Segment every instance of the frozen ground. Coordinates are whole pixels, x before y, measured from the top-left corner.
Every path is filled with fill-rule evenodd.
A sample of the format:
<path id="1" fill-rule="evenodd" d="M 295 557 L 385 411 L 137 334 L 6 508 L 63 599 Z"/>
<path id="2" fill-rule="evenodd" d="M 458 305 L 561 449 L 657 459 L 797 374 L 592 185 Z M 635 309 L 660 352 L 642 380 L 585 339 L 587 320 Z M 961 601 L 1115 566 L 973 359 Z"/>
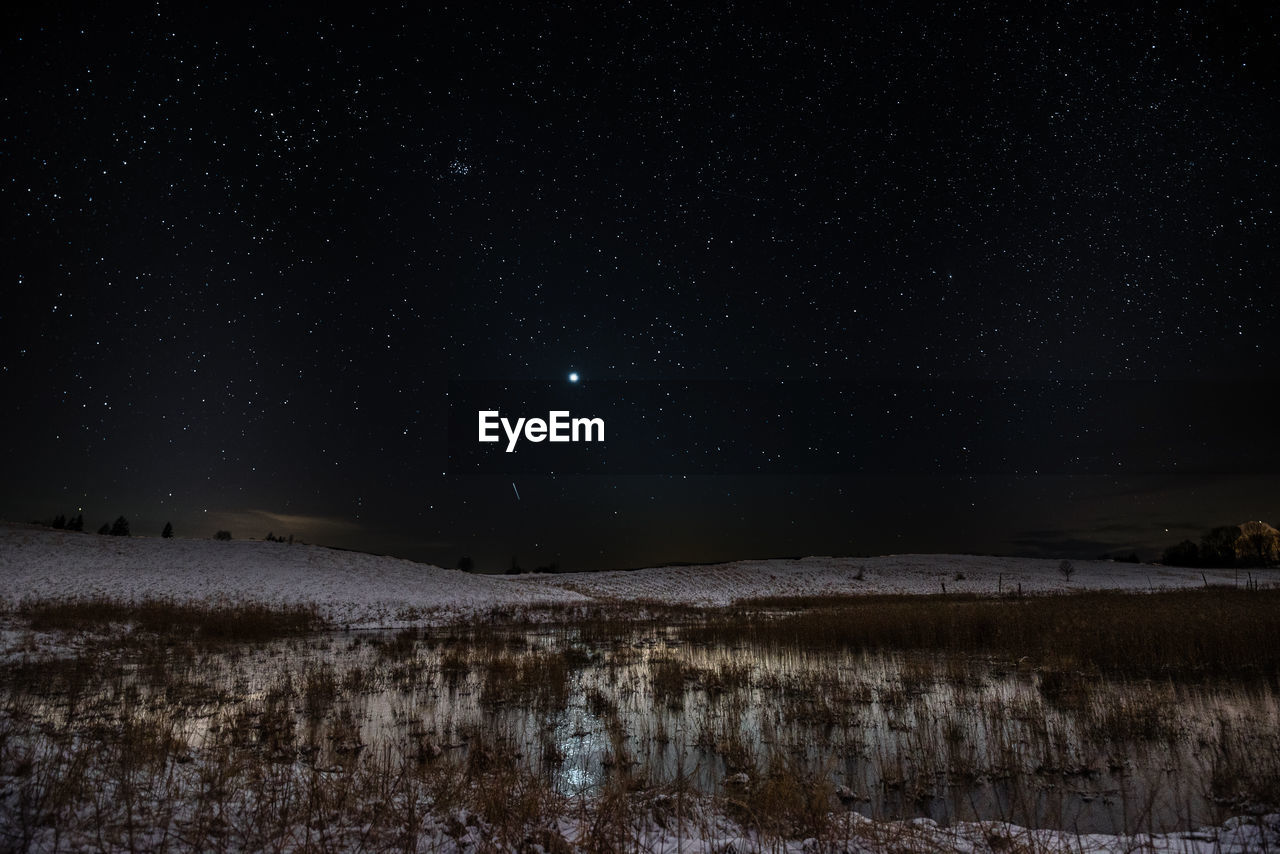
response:
<path id="1" fill-rule="evenodd" d="M 990 594 L 1020 590 L 1025 593 L 1097 589 L 1147 590 L 1202 586 L 1206 581 L 1216 584 L 1244 583 L 1233 570 L 1198 570 L 1106 561 L 1071 561 L 1074 571 L 1069 581 L 1059 572 L 1060 560 L 960 555 L 907 555 L 860 558 L 815 557 L 734 562 L 714 565 L 656 567 L 641 570 L 526 577 L 517 580 L 528 589 L 551 588 L 572 590 L 594 598 L 609 597 L 624 600 L 651 599 L 669 603 L 717 606 L 742 598 L 862 593 L 897 593 L 916 594 L 964 592 Z"/>
<path id="2" fill-rule="evenodd" d="M 963 822 L 945 828 L 928 819 L 877 822 L 851 811 L 835 816 L 828 837 L 786 840 L 749 833 L 702 798 L 678 830 L 673 821 L 641 818 L 629 830 L 626 850 L 648 854 L 936 854 L 1157 854 L 1268 854 L 1280 846 L 1280 814 L 1231 819 L 1222 826 L 1168 834 L 1103 835 L 1029 829 L 999 821 Z M 495 851 L 564 852 L 617 850 L 615 840 L 601 841 L 591 821 L 566 817 L 514 847 L 496 843 L 491 827 L 463 809 L 442 818 L 423 818 L 406 848 L 445 854 Z M 173 841 L 189 818 L 181 805 L 170 804 L 165 811 L 173 813 L 167 832 L 137 831 L 133 846 L 106 842 L 89 834 L 41 827 L 22 848 L 31 852 L 66 850 L 109 851 L 184 849 Z M 296 827 L 275 845 L 242 849 L 293 851 L 330 850 L 369 850 L 369 828 L 336 824 L 319 833 L 315 827 Z M 245 793 L 233 795 L 227 812 L 236 817 L 245 805 Z"/>
<path id="3" fill-rule="evenodd" d="M 1073 561 L 1075 572 L 1068 581 L 1059 571 L 1059 560 L 933 555 L 746 561 L 709 566 L 652 568 L 635 571 L 512 577 L 474 575 L 393 558 L 309 546 L 259 542 L 107 537 L 0 523 L 0 599 L 13 603 L 29 597 L 78 597 L 227 599 L 316 603 L 327 617 L 341 624 L 370 627 L 422 623 L 495 609 L 557 603 L 650 601 L 696 605 L 721 605 L 746 597 L 864 593 L 995 592 L 1021 589 L 1025 593 L 1090 589 L 1162 589 L 1238 582 L 1234 571 L 1201 571 L 1097 561 Z M 831 849 L 832 840 L 797 840 L 780 848 L 746 835 L 708 803 L 701 816 L 702 832 L 692 839 L 673 836 L 669 826 L 640 829 L 645 851 L 847 850 L 853 852 L 921 851 L 990 852 L 1013 850 L 1091 852 L 1147 851 L 1190 852 L 1242 852 L 1280 850 L 1280 816 L 1234 819 L 1220 827 L 1146 837 L 1083 835 L 977 821 L 944 828 L 928 821 L 874 822 L 853 813 L 843 813 L 844 835 Z M 475 837 L 437 836 L 423 842 L 450 850 L 484 849 L 482 834 Z M 585 840 L 590 828 L 564 827 L 567 839 Z M 0 640 L 6 646 L 18 635 L 11 627 Z"/>
<path id="4" fill-rule="evenodd" d="M 504 578 L 470 574 L 400 559 L 321 547 L 268 542 L 115 537 L 6 524 L 0 526 L 0 597 L 13 602 L 29 597 L 78 597 L 220 599 L 315 603 L 335 623 L 357 626 L 388 626 L 429 621 L 443 615 L 483 611 L 496 607 L 582 600 L 582 595 L 552 588 L 526 588 L 504 583 Z"/>
<path id="5" fill-rule="evenodd" d="M 1008 592 L 1020 589 L 1025 593 L 1090 589 L 1156 589 L 1239 582 L 1233 570 L 1193 570 L 1101 561 L 1072 561 L 1076 571 L 1068 581 L 1059 571 L 1059 560 L 951 555 L 898 555 L 869 558 L 813 557 L 556 575 L 491 576 L 465 573 L 395 558 L 311 546 L 264 542 L 112 537 L 0 523 L 0 597 L 12 603 L 27 597 L 107 596 L 128 599 L 151 597 L 206 599 L 217 598 L 316 603 L 332 621 L 353 627 L 394 626 L 505 607 L 612 600 L 715 606 L 750 597 L 866 593 Z"/>
<path id="6" fill-rule="evenodd" d="M 879 823 L 851 811 L 840 816 L 833 839 L 796 841 L 782 846 L 768 845 L 753 837 L 736 835 L 732 822 L 712 820 L 710 830 L 696 841 L 677 840 L 669 830 L 656 830 L 646 838 L 646 851 L 681 852 L 729 852 L 784 851 L 788 854 L 817 854 L 828 851 L 856 854 L 888 854 L 892 852 L 944 852 L 948 854 L 1001 854 L 1005 852 L 1033 852 L 1039 854 L 1146 854 L 1153 851 L 1165 854 L 1247 854 L 1275 851 L 1280 840 L 1280 815 L 1231 819 L 1221 827 L 1202 828 L 1189 832 L 1119 836 L 1028 829 L 1004 822 L 961 822 L 945 828 L 928 819 Z"/>

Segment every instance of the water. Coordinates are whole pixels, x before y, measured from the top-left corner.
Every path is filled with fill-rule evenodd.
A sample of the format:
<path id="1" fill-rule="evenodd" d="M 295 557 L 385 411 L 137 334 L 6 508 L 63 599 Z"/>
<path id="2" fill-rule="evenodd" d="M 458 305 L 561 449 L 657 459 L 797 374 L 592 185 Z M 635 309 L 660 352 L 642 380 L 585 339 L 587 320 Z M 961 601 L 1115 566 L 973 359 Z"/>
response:
<path id="1" fill-rule="evenodd" d="M 638 786 L 682 780 L 697 790 L 727 794 L 774 776 L 834 787 L 841 804 L 876 818 L 929 817 L 939 821 L 994 819 L 1081 832 L 1161 832 L 1220 822 L 1256 794 L 1280 764 L 1280 713 L 1274 688 L 1233 684 L 1186 686 L 1155 682 L 1115 682 L 1038 673 L 1015 662 L 965 658 L 687 643 L 677 627 L 591 636 L 571 627 L 528 631 L 350 633 L 199 653 L 180 647 L 165 657 L 125 658 L 120 667 L 96 673 L 97 684 L 73 694 L 49 688 L 38 714 L 99 725 L 122 713 L 170 716 L 176 735 L 196 752 L 232 738 L 240 748 L 262 750 L 276 760 L 339 765 L 365 750 L 388 751 L 419 762 L 484 761 L 487 752 L 506 751 L 565 794 L 590 796 L 621 774 Z"/>

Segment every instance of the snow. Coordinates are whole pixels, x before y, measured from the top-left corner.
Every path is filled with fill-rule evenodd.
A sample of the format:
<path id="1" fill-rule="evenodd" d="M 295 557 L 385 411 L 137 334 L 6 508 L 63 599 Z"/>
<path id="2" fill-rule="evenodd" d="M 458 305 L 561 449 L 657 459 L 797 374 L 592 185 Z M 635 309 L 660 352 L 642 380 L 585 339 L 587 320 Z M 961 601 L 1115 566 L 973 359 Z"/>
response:
<path id="1" fill-rule="evenodd" d="M 12 604 L 28 598 L 109 597 L 134 601 L 149 597 L 315 604 L 334 623 L 361 627 L 402 625 L 537 605 L 639 602 L 717 606 L 752 597 L 867 593 L 1006 592 L 1041 593 L 1085 589 L 1150 590 L 1241 583 L 1233 571 L 1184 569 L 1100 561 L 1072 561 L 1075 571 L 1068 580 L 1059 570 L 1059 560 L 955 555 L 897 555 L 867 558 L 817 557 L 560 575 L 484 576 L 392 558 L 315 546 L 260 542 L 109 537 L 0 523 L 0 600 Z M 1233 819 L 1218 827 L 1150 836 L 1079 835 L 1062 831 L 1029 829 L 998 822 L 967 822 L 944 827 L 925 819 L 878 823 L 851 812 L 838 818 L 846 835 L 836 843 L 839 850 L 874 852 L 902 850 L 985 852 L 1016 850 L 1089 852 L 1162 851 L 1196 854 L 1274 850 L 1280 846 L 1280 815 Z M 708 804 L 703 814 L 705 833 L 680 839 L 667 827 L 652 826 L 639 832 L 647 850 L 676 851 L 828 850 L 829 840 L 795 840 L 783 845 L 751 837 Z M 8 649 L 30 635 L 0 626 L 0 642 Z M 436 838 L 431 842 L 465 849 L 468 839 Z M 568 828 L 571 839 L 588 829 Z"/>
<path id="2" fill-rule="evenodd" d="M 103 536 L 0 523 L 0 598 L 13 603 L 28 598 L 96 597 L 254 600 L 279 603 L 315 603 L 332 622 L 359 628 L 431 622 L 499 609 L 607 601 L 722 606 L 743 598 L 848 594 L 968 592 L 986 594 L 1015 591 L 1038 593 L 1093 589 L 1147 590 L 1241 583 L 1234 570 L 1197 570 L 1105 561 L 1072 561 L 1075 571 L 1069 580 L 1059 572 L 1060 560 L 960 555 L 896 555 L 867 558 L 818 557 L 730 562 L 716 565 L 670 566 L 627 571 L 510 576 L 477 575 L 396 558 L 301 544 Z"/>
<path id="3" fill-rule="evenodd" d="M 503 607 L 586 600 L 582 595 L 554 588 L 526 590 L 504 583 L 500 577 L 476 575 L 395 558 L 312 546 L 270 542 L 112 537 L 7 524 L 0 527 L 0 597 L 13 603 L 26 598 L 107 597 L 123 599 L 165 598 L 199 600 L 250 600 L 277 603 L 313 603 L 336 624 L 356 626 L 392 626 Z"/>
<path id="4" fill-rule="evenodd" d="M 1273 850 L 1280 837 L 1280 814 L 1256 818 L 1232 817 L 1220 827 L 1207 827 L 1187 832 L 1130 835 L 1078 834 L 1065 831 L 1027 829 L 1003 821 L 965 822 L 946 827 L 924 818 L 895 822 L 877 822 L 852 812 L 850 819 L 854 827 L 850 831 L 862 839 L 849 849 L 856 852 L 905 851 L 971 852 L 975 854 L 994 854 L 1006 851 L 1068 852 L 1072 854 L 1111 854 L 1115 852 L 1167 852 L 1179 854 L 1238 854 Z"/>
<path id="5" fill-rule="evenodd" d="M 740 599 L 761 597 L 866 594 L 1007 593 L 1019 590 L 1027 594 L 1103 589 L 1143 591 L 1239 582 L 1234 570 L 1199 570 L 1107 561 L 1072 561 L 1074 571 L 1069 580 L 1058 570 L 1062 560 L 987 556 L 906 554 L 866 558 L 815 557 L 731 562 L 711 565 L 671 566 L 637 570 L 521 578 L 525 586 L 568 589 L 596 598 L 613 598 L 627 601 L 654 600 L 672 604 L 723 606 Z"/>
<path id="6" fill-rule="evenodd" d="M 831 831 L 821 839 L 780 840 L 755 836 L 706 802 L 692 811 L 705 817 L 677 835 L 670 821 L 661 823 L 647 822 L 636 830 L 633 846 L 638 851 L 719 854 L 730 852 L 786 852 L 790 854 L 818 854 L 822 852 L 846 852 L 850 854 L 887 854 L 891 852 L 937 852 L 941 854 L 1001 854 L 1012 851 L 1039 852 L 1043 854 L 1110 854 L 1159 851 L 1163 854 L 1243 854 L 1275 850 L 1280 838 L 1280 813 L 1254 818 L 1232 818 L 1219 827 L 1206 827 L 1187 832 L 1124 835 L 1080 834 L 1064 831 L 1030 829 L 999 821 L 963 822 L 944 827 L 927 818 L 898 821 L 875 821 L 853 811 L 832 816 Z M 569 824 L 560 828 L 564 839 L 591 839 L 592 827 Z M 479 846 L 462 844 L 458 850 L 476 850 Z"/>

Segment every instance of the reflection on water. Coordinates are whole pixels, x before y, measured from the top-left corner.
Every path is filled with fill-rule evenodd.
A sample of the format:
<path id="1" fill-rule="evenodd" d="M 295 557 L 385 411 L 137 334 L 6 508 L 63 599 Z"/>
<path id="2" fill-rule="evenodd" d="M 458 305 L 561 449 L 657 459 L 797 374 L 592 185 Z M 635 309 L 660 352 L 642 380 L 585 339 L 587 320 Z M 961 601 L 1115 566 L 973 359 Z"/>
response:
<path id="1" fill-rule="evenodd" d="M 1157 831 L 1216 823 L 1256 795 L 1280 763 L 1280 717 L 1274 687 L 1102 681 L 1069 674 L 1042 674 L 1017 663 L 962 658 L 688 644 L 675 629 L 596 639 L 570 627 L 536 631 L 422 632 L 347 634 L 139 662 L 99 675 L 98 692 L 129 700 L 140 713 L 170 713 L 178 723 L 175 734 L 196 751 L 228 737 L 280 759 L 339 764 L 362 750 L 387 750 L 422 761 L 483 762 L 494 750 L 511 753 L 567 794 L 592 793 L 619 775 L 638 785 L 681 779 L 699 790 L 726 793 L 772 774 L 827 780 L 845 806 L 878 818 L 927 816 L 939 821 L 997 819 L 1082 832 Z M 52 690 L 37 714 L 93 725 L 93 698 Z"/>

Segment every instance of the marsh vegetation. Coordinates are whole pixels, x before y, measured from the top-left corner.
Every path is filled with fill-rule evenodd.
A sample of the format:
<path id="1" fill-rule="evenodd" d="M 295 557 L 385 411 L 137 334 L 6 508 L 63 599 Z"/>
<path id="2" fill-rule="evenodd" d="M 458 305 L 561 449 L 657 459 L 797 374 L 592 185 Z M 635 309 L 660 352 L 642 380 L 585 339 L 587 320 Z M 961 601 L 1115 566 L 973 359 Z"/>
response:
<path id="1" fill-rule="evenodd" d="M 502 614 L 467 624 L 382 632 L 334 632 L 308 609 L 98 601 L 24 602 L 6 614 L 12 644 L 0 692 L 0 848 L 421 850 L 492 844 L 501 849 L 628 850 L 743 833 L 759 848 L 807 838 L 838 851 L 876 826 L 841 820 L 856 813 L 880 820 L 926 816 L 943 824 L 983 819 L 1082 833 L 1165 832 L 1275 810 L 1280 796 L 1280 590 L 1208 590 L 1144 595 L 1099 593 L 1006 600 L 950 596 L 750 601 L 719 611 L 601 608 Z"/>

